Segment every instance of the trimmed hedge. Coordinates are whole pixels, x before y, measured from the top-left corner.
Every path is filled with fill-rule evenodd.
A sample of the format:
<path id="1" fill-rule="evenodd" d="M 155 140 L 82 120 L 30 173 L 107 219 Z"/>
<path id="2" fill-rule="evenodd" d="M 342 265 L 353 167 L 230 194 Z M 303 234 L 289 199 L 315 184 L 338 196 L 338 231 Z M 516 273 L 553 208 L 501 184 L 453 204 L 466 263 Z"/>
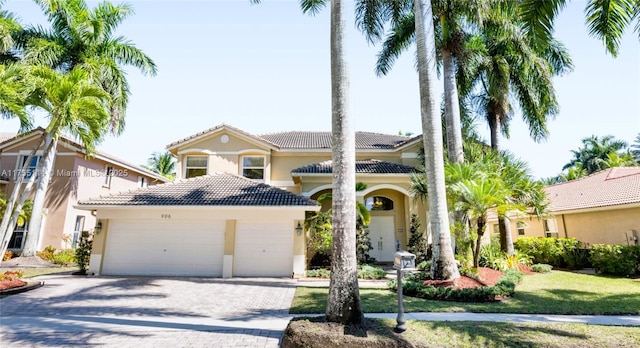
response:
<path id="1" fill-rule="evenodd" d="M 403 294 L 408 296 L 436 300 L 444 300 L 464 302 L 490 302 L 498 300 L 499 297 L 505 297 L 512 296 L 515 292 L 515 286 L 522 281 L 523 273 L 515 270 L 508 270 L 498 281 L 495 286 L 484 286 L 475 288 L 455 289 L 448 287 L 423 286 L 426 277 L 426 273 L 418 273 L 407 276 L 403 280 Z M 387 283 L 390 289 L 397 292 L 397 284 L 396 280 L 391 280 Z"/>
<path id="2" fill-rule="evenodd" d="M 596 244 L 592 246 L 590 254 L 590 260 L 596 272 L 622 276 L 631 276 L 640 274 L 640 245 L 629 246 Z"/>
<path id="3" fill-rule="evenodd" d="M 529 237 L 520 237 L 514 243 L 514 247 L 532 257 L 533 257 L 533 263 L 548 264 L 556 268 L 575 269 L 579 269 L 589 267 L 589 250 L 583 248 L 582 243 L 574 238 L 551 238 Z"/>

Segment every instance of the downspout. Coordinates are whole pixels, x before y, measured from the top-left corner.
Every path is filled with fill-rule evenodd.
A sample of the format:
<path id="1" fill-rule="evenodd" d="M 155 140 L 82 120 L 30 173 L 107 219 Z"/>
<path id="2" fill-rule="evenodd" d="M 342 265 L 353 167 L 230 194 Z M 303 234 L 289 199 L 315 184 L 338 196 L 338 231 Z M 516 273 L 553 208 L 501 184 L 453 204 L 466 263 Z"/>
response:
<path id="1" fill-rule="evenodd" d="M 564 214 L 561 215 L 563 227 L 565 236 L 565 238 L 569 238 L 568 235 L 568 234 L 565 221 Z"/>

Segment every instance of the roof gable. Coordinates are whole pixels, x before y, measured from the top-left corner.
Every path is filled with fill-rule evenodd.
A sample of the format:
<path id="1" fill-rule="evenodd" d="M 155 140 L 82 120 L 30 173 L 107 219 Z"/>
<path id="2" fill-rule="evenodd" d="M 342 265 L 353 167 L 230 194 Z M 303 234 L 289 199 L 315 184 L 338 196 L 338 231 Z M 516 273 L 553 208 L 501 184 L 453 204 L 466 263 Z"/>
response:
<path id="1" fill-rule="evenodd" d="M 285 190 L 239 176 L 225 173 L 221 174 L 207 175 L 148 187 L 91 199 L 87 201 L 79 202 L 79 205 L 88 206 L 300 206 L 317 207 L 317 202 Z"/>
<path id="2" fill-rule="evenodd" d="M 202 141 L 208 138 L 214 137 L 215 135 L 226 131 L 243 139 L 254 143 L 258 143 L 268 148 L 277 148 L 277 145 L 272 143 L 267 140 L 223 123 L 222 124 L 184 138 L 171 143 L 166 146 L 167 150 L 174 152 L 179 148 L 197 142 Z"/>
<path id="3" fill-rule="evenodd" d="M 91 157 L 99 159 L 111 164 L 114 164 L 119 166 L 147 176 L 163 182 L 168 182 L 168 179 L 160 175 L 150 171 L 140 166 L 133 164 L 127 162 L 114 156 L 101 151 L 96 151 Z M 32 140 L 37 136 L 42 135 L 45 131 L 43 128 L 39 127 L 32 130 L 15 136 L 0 143 L 0 150 L 9 147 L 14 147 Z M 87 154 L 84 146 L 65 136 L 60 136 L 58 143 L 59 145 L 85 156 Z"/>
<path id="4" fill-rule="evenodd" d="M 547 195 L 551 202 L 550 211 L 561 211 L 615 206 L 619 205 L 640 203 L 640 167 L 618 167 L 604 170 L 593 174 L 583 178 L 549 186 L 545 188 Z"/>

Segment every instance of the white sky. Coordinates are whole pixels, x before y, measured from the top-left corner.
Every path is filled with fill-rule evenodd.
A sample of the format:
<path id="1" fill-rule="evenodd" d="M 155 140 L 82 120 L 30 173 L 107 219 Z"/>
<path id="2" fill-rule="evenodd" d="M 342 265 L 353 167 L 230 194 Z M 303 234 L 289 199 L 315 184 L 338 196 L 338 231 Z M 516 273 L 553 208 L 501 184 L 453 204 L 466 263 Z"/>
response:
<path id="1" fill-rule="evenodd" d="M 127 115 L 127 126 L 122 136 L 108 139 L 98 148 L 130 162 L 144 164 L 153 151 L 163 151 L 167 144 L 224 122 L 253 134 L 292 130 L 330 130 L 329 8 L 314 17 L 302 14 L 297 1 L 264 1 L 259 5 L 250 5 L 248 0 L 220 1 L 150 1 L 128 1 L 137 12 L 120 26 L 118 33 L 126 37 L 154 59 L 160 70 L 156 77 L 146 77 L 132 69 L 128 75 L 132 93 Z M 556 79 L 556 88 L 561 107 L 558 117 L 549 123 L 550 138 L 539 145 L 531 141 L 520 115 L 516 114 L 511 124 L 511 139 L 502 141 L 502 146 L 529 162 L 535 176 L 546 177 L 558 174 L 571 157 L 570 150 L 579 148 L 581 139 L 593 135 L 611 135 L 631 143 L 640 130 L 640 45 L 637 34 L 629 30 L 624 37 L 618 59 L 607 55 L 602 44 L 588 35 L 584 22 L 584 1 L 572 1 L 557 20 L 556 36 L 568 47 L 575 65 L 573 72 Z M 378 47 L 371 47 L 353 25 L 353 2 L 347 2 L 347 56 L 350 78 L 350 109 L 354 130 L 396 134 L 398 131 L 420 133 L 419 103 L 413 49 L 399 59 L 388 76 L 379 78 L 373 73 Z M 24 23 L 44 23 L 39 8 L 29 0 L 11 0 L 3 8 L 17 14 Z M 15 121 L 0 120 L 0 132 L 16 131 L 18 127 Z M 488 139 L 487 125 L 481 124 L 479 128 Z"/>

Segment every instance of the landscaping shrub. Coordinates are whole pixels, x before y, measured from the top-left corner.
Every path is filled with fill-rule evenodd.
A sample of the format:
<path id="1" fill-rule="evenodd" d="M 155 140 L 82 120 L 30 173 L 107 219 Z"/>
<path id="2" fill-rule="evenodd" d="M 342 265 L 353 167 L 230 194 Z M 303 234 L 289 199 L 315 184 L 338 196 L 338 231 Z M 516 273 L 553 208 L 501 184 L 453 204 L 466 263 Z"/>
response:
<path id="1" fill-rule="evenodd" d="M 429 249 L 428 241 L 424 232 L 420 230 L 421 224 L 417 215 L 412 213 L 410 223 L 410 239 L 407 246 L 407 251 L 416 255 L 416 264 L 420 264 L 430 260 Z"/>
<path id="2" fill-rule="evenodd" d="M 640 274 L 640 246 L 631 246 L 611 245 L 595 244 L 590 251 L 590 260 L 596 272 L 622 276 L 630 276 Z"/>
<path id="3" fill-rule="evenodd" d="M 490 244 L 483 246 L 480 252 L 479 261 L 479 266 L 486 267 L 501 271 L 507 270 L 508 266 L 505 256 L 505 254 L 501 251 L 499 241 L 492 239 Z"/>
<path id="4" fill-rule="evenodd" d="M 11 259 L 17 256 L 18 255 L 9 250 L 8 250 L 4 253 L 2 261 L 6 261 Z"/>
<path id="5" fill-rule="evenodd" d="M 523 274 L 515 270 L 508 270 L 498 281 L 496 286 L 486 286 L 475 288 L 455 289 L 451 287 L 443 287 L 423 286 L 425 274 L 413 274 L 409 275 L 403 279 L 403 295 L 436 300 L 446 300 L 464 302 L 488 302 L 495 301 L 502 297 L 512 296 L 515 292 L 515 286 L 522 281 Z M 397 291 L 397 280 L 391 280 L 387 283 L 390 289 Z"/>
<path id="6" fill-rule="evenodd" d="M 92 239 L 93 235 L 88 232 L 90 231 L 82 231 L 79 239 L 78 244 L 75 250 L 75 259 L 78 266 L 81 274 L 86 274 L 89 264 L 91 251 L 92 247 Z"/>
<path id="7" fill-rule="evenodd" d="M 72 264 L 76 263 L 75 255 L 75 251 L 71 249 L 66 249 L 57 251 L 53 246 L 47 246 L 43 251 L 37 252 L 37 256 L 47 261 L 51 262 L 55 264 L 66 266 Z"/>
<path id="8" fill-rule="evenodd" d="M 9 281 L 17 280 L 23 277 L 23 272 L 19 271 L 7 271 L 1 274 L 0 275 L 0 281 L 8 280 Z"/>
<path id="9" fill-rule="evenodd" d="M 534 272 L 541 273 L 547 273 L 551 271 L 553 267 L 551 265 L 545 264 L 535 264 L 531 266 L 531 270 Z"/>
<path id="10" fill-rule="evenodd" d="M 307 270 L 306 272 L 306 276 L 308 277 L 321 278 L 329 278 L 330 276 L 330 271 L 327 269 L 316 269 L 312 270 Z"/>
<path id="11" fill-rule="evenodd" d="M 528 237 L 522 237 L 515 240 L 514 247 L 520 251 L 532 257 L 534 263 L 548 264 L 558 268 L 579 269 L 585 267 L 588 263 L 584 256 L 584 251 L 580 251 L 582 247 L 582 243 L 574 238 L 550 238 Z"/>
<path id="12" fill-rule="evenodd" d="M 376 266 L 364 264 L 365 265 L 362 265 L 358 266 L 358 278 L 361 279 L 381 279 L 385 278 L 386 274 L 386 272 L 381 268 Z"/>
<path id="13" fill-rule="evenodd" d="M 416 268 L 417 270 L 422 271 L 430 271 L 431 265 L 431 261 L 429 260 L 425 261 L 423 261 L 419 263 L 417 263 Z"/>
<path id="14" fill-rule="evenodd" d="M 381 268 L 377 266 L 371 265 L 358 265 L 358 279 L 382 279 L 386 277 L 386 272 Z M 310 270 L 306 271 L 306 276 L 314 278 L 329 278 L 331 273 L 329 269 L 318 269 Z"/>

